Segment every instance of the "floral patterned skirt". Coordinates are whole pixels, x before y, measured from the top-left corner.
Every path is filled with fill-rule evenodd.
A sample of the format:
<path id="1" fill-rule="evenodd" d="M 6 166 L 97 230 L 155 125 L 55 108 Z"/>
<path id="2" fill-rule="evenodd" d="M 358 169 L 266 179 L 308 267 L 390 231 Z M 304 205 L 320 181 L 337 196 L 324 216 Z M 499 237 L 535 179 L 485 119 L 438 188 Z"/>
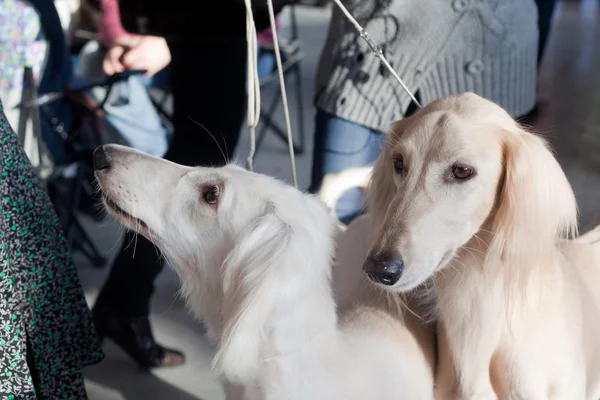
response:
<path id="1" fill-rule="evenodd" d="M 0 399 L 86 399 L 82 368 L 100 361 L 103 356 L 78 276 L 57 218 L 47 195 L 18 142 L 16 135 L 7 122 L 0 102 Z"/>

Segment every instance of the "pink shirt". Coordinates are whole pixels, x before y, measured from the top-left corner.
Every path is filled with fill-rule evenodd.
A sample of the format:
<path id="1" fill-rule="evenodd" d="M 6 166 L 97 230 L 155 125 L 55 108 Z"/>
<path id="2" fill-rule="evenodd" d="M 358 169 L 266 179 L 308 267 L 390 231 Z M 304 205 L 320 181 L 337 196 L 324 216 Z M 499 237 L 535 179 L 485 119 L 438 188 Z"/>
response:
<path id="1" fill-rule="evenodd" d="M 101 44 L 108 48 L 112 46 L 115 40 L 120 37 L 129 33 L 123 28 L 120 15 L 120 10 L 118 0 L 101 0 L 101 7 L 103 14 L 98 31 L 98 38 Z M 262 31 L 257 33 L 259 43 L 266 44 L 272 43 L 271 29 L 270 27 Z M 276 29 L 279 29 L 279 18 L 276 18 Z"/>
<path id="2" fill-rule="evenodd" d="M 101 44 L 107 47 L 111 47 L 116 39 L 129 33 L 123 28 L 122 25 L 118 0 L 101 0 L 101 6 L 103 14 L 98 31 L 98 38 Z"/>
<path id="3" fill-rule="evenodd" d="M 272 32 L 271 27 L 269 27 L 263 30 L 264 31 L 257 32 L 257 39 L 260 44 L 271 44 L 273 43 L 272 36 Z M 279 17 L 276 17 L 275 22 L 276 28 L 278 32 L 279 29 Z"/>

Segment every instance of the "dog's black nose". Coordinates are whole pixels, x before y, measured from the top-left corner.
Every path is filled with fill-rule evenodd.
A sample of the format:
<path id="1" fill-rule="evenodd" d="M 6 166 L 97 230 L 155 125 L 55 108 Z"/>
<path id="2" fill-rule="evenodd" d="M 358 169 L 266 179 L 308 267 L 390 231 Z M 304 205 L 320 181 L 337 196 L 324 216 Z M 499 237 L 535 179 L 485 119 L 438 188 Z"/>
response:
<path id="1" fill-rule="evenodd" d="M 400 278 L 403 271 L 404 263 L 402 259 L 390 260 L 383 260 L 378 258 L 368 257 L 363 266 L 363 270 L 367 273 L 369 278 L 373 281 L 388 286 L 393 286 Z"/>
<path id="2" fill-rule="evenodd" d="M 93 157 L 93 167 L 95 171 L 97 171 L 110 168 L 110 161 L 111 159 L 109 150 L 106 149 L 105 146 L 99 146 L 94 150 Z"/>

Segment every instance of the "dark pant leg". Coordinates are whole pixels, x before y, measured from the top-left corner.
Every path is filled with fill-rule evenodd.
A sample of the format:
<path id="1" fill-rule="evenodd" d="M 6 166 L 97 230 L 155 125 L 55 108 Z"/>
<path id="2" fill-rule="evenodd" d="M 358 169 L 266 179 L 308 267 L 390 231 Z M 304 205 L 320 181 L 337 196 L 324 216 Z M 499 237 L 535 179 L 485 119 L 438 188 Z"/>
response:
<path id="1" fill-rule="evenodd" d="M 183 41 L 179 43 L 169 43 L 172 54 L 172 86 L 174 97 L 174 122 L 176 127 L 172 145 L 165 158 L 175 162 L 188 165 L 220 166 L 230 160 L 235 150 L 246 111 L 246 44 L 245 37 L 239 38 L 217 39 L 203 41 L 200 48 L 194 41 Z"/>
<path id="2" fill-rule="evenodd" d="M 136 239 L 134 232 L 127 231 L 120 250 L 112 265 L 110 273 L 108 278 L 99 294 L 96 305 L 108 306 L 113 311 L 128 317 L 148 317 L 150 299 L 154 289 L 154 280 L 161 270 L 163 262 L 153 244 L 139 234 Z"/>
<path id="3" fill-rule="evenodd" d="M 245 86 L 246 56 L 246 42 L 244 37 L 205 41 L 185 41 L 169 43 L 173 61 L 170 67 L 174 104 L 174 123 L 175 129 L 173 142 L 165 158 L 181 164 L 214 166 L 223 164 L 233 156 L 245 114 L 246 95 Z M 128 232 L 121 250 L 114 262 L 109 276 L 99 296 L 98 301 L 110 305 L 113 310 L 121 310 L 131 317 L 147 316 L 149 312 L 149 302 L 154 289 L 154 280 L 162 268 L 162 264 L 153 245 L 140 235 L 135 243 L 130 243 L 134 236 Z"/>
<path id="4" fill-rule="evenodd" d="M 537 61 L 539 67 L 543 58 L 544 52 L 549 35 L 552 23 L 552 19 L 554 12 L 556 4 L 556 0 L 535 0 L 538 7 L 538 23 L 539 33 L 538 54 Z"/>

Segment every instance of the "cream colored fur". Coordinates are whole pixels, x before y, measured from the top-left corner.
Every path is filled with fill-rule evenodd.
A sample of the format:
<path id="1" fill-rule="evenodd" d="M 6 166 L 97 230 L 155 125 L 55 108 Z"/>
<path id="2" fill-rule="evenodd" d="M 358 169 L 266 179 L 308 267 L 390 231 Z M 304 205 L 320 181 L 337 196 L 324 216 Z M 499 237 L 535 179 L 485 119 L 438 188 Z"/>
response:
<path id="1" fill-rule="evenodd" d="M 413 116 L 395 124 L 382 154 L 375 165 L 368 195 L 375 230 L 370 255 L 383 257 L 390 255 L 405 262 L 402 276 L 389 290 L 393 292 L 409 292 L 425 285 L 434 287 L 437 303 L 439 355 L 436 377 L 436 399 L 441 400 L 518 400 L 599 400 L 600 394 L 600 231 L 596 229 L 576 239 L 576 200 L 566 177 L 543 139 L 523 129 L 500 107 L 474 94 L 468 93 L 434 102 Z M 455 164 L 471 167 L 476 174 L 465 182 L 454 179 L 451 171 Z M 404 161 L 404 171 L 396 172 L 393 161 L 401 156 Z"/>
<path id="2" fill-rule="evenodd" d="M 111 166 L 96 172 L 107 210 L 126 226 L 144 235 L 160 248 L 181 278 L 183 295 L 191 311 L 204 322 L 217 346 L 214 368 L 224 382 L 228 399 L 271 400 L 289 399 L 308 400 L 358 399 L 428 400 L 433 398 L 432 340 L 430 331 L 418 326 L 425 338 L 418 338 L 406 328 L 401 309 L 369 300 L 353 302 L 344 306 L 338 316 L 331 283 L 331 263 L 334 247 L 335 222 L 326 206 L 316 198 L 266 176 L 251 173 L 233 165 L 217 168 L 188 168 L 120 146 L 104 146 Z M 205 194 L 218 189 L 217 201 L 209 203 Z M 367 251 L 369 243 L 361 243 L 363 254 Z M 360 272 L 360 261 L 352 263 Z M 347 266 L 339 266 L 336 271 L 341 273 Z"/>

